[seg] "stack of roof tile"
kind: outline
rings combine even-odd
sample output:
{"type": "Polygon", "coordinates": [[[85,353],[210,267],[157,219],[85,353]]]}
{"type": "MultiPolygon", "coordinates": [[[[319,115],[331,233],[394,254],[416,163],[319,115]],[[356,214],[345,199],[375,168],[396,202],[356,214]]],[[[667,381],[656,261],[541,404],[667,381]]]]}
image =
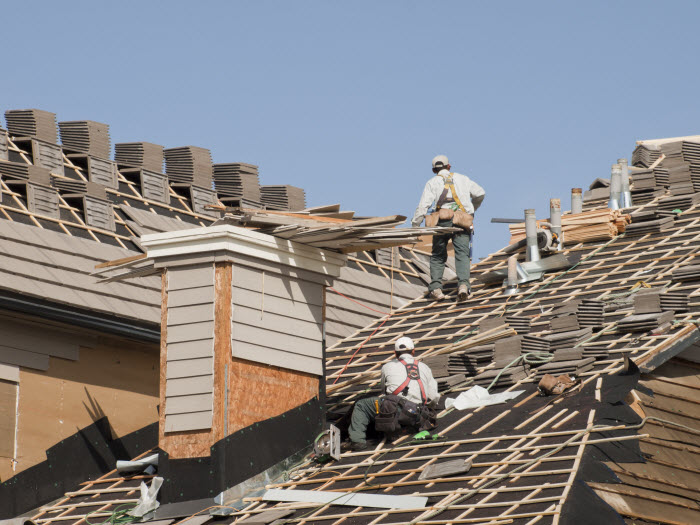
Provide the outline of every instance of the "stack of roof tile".
{"type": "Polygon", "coordinates": [[[56,144],[58,140],[56,124],[56,115],[50,112],[36,109],[27,109],[23,110],[9,110],[5,112],[5,116],[10,134],[19,137],[34,137],[44,141],[56,144]]]}
{"type": "Polygon", "coordinates": [[[528,377],[528,372],[524,365],[520,364],[517,364],[505,369],[498,368],[485,371],[474,377],[474,384],[487,387],[492,383],[497,376],[499,377],[494,386],[507,386],[512,385],[525,378],[528,377]]]}
{"type": "Polygon", "coordinates": [[[700,265],[685,265],[677,268],[672,271],[672,281],[677,282],[700,280],[700,265]]]}
{"type": "Polygon", "coordinates": [[[305,192],[302,188],[286,185],[267,185],[260,187],[262,203],[272,209],[281,210],[299,211],[306,208],[305,192]]]}
{"type": "Polygon", "coordinates": [[[110,159],[111,144],[108,124],[91,121],[66,121],[57,123],[60,129],[61,141],[64,147],[70,150],[82,152],[104,159],[110,159]]]}
{"type": "Polygon", "coordinates": [[[213,174],[215,186],[217,192],[220,196],[242,198],[250,201],[261,202],[261,193],[258,175],[258,166],[244,163],[221,163],[213,165],[213,174]]]}
{"type": "Polygon", "coordinates": [[[675,196],[667,197],[659,200],[657,207],[658,211],[672,211],[677,209],[684,211],[693,206],[700,204],[700,193],[694,193],[694,194],[675,196]]]}
{"type": "Polygon", "coordinates": [[[164,150],[163,146],[146,142],[131,142],[129,143],[121,143],[115,144],[115,161],[119,164],[142,167],[146,169],[160,174],[163,170],[164,150]]]}
{"type": "Polygon", "coordinates": [[[561,374],[567,374],[575,376],[579,376],[584,373],[591,370],[595,362],[595,357],[586,357],[584,358],[563,361],[555,360],[537,367],[534,371],[535,380],[539,380],[546,374],[551,374],[557,376],[561,374]]]}
{"type": "Polygon", "coordinates": [[[673,228],[674,221],[673,217],[663,217],[663,218],[655,220],[633,223],[627,226],[626,231],[626,236],[639,235],[643,235],[651,233],[658,233],[670,230],[673,228]]]}
{"type": "Polygon", "coordinates": [[[679,292],[640,291],[634,295],[633,301],[635,313],[637,314],[656,313],[664,311],[681,312],[688,311],[689,305],[688,293],[679,292]]]}
{"type": "Polygon", "coordinates": [[[632,165],[634,166],[649,167],[659,158],[661,154],[659,146],[656,145],[638,144],[632,154],[632,165]]]}
{"type": "Polygon", "coordinates": [[[604,322],[604,302],[599,300],[587,299],[575,299],[577,300],[568,301],[563,305],[552,312],[555,317],[575,314],[578,324],[578,328],[582,328],[589,327],[593,328],[601,326],[604,322]]]}
{"type": "Polygon", "coordinates": [[[631,315],[623,319],[618,322],[618,332],[643,332],[655,330],[672,321],[675,313],[671,311],[661,312],[638,314],[631,315]]]}
{"type": "Polygon", "coordinates": [[[531,319],[527,317],[514,315],[506,315],[505,320],[509,327],[513,328],[518,335],[529,333],[531,324],[531,319]]]}
{"type": "Polygon", "coordinates": [[[0,176],[4,178],[20,180],[29,180],[39,176],[42,180],[46,179],[46,185],[50,179],[50,170],[42,167],[6,161],[2,161],[0,164],[0,176]]]}
{"type": "Polygon", "coordinates": [[[478,368],[482,368],[490,364],[493,359],[494,353],[494,344],[476,346],[456,353],[449,354],[448,365],[448,372],[450,375],[459,373],[472,375],[476,374],[478,368]]]}
{"type": "Polygon", "coordinates": [[[194,184],[201,187],[210,188],[212,183],[212,164],[210,151],[208,149],[192,146],[186,146],[182,147],[164,149],[164,153],[166,168],[166,174],[171,182],[187,183],[194,184]]]}
{"type": "Polygon", "coordinates": [[[8,143],[8,138],[7,131],[1,128],[0,129],[0,160],[8,160],[9,156],[8,151],[9,144],[8,143]]]}

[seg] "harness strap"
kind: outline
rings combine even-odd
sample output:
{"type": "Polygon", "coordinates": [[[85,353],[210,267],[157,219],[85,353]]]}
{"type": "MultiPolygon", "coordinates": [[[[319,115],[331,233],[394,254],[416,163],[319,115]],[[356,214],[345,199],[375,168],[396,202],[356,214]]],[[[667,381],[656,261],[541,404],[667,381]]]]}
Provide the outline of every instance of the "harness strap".
{"type": "Polygon", "coordinates": [[[442,176],[444,180],[444,189],[436,205],[436,209],[439,210],[446,199],[447,192],[448,188],[452,195],[452,197],[459,207],[460,210],[465,211],[465,209],[458,196],[454,185],[453,178],[453,173],[450,173],[449,177],[442,176]]]}
{"type": "Polygon", "coordinates": [[[420,388],[422,403],[427,403],[427,397],[423,383],[420,377],[418,364],[414,362],[410,364],[399,358],[399,363],[403,364],[407,372],[407,378],[393,393],[393,395],[399,395],[409,386],[410,381],[414,380],[418,382],[420,388]]]}

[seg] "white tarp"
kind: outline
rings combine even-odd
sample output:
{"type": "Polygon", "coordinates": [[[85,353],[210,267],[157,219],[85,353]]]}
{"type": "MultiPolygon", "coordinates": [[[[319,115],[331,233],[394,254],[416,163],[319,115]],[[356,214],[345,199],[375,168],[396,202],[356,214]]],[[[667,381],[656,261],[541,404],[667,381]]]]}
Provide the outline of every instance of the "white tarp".
{"type": "Polygon", "coordinates": [[[514,399],[524,392],[524,390],[508,391],[495,394],[489,394],[488,390],[480,386],[476,385],[470,389],[461,393],[456,399],[447,398],[445,402],[446,408],[454,408],[457,410],[462,410],[504,403],[509,400],[514,399]]]}

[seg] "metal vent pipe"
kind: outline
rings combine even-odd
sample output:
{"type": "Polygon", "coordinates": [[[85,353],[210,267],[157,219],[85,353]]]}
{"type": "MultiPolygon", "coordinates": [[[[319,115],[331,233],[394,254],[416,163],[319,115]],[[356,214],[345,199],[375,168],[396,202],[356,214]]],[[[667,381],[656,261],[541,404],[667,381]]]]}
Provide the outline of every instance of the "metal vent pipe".
{"type": "Polygon", "coordinates": [[[628,162],[626,158],[617,159],[621,169],[621,195],[620,208],[626,208],[633,206],[629,180],[629,171],[628,162]]]}
{"type": "Polygon", "coordinates": [[[550,200],[550,228],[552,233],[556,235],[557,239],[557,250],[561,251],[563,244],[562,228],[561,217],[561,206],[560,199],[556,198],[550,200]]]}
{"type": "Polygon", "coordinates": [[[571,193],[571,214],[577,214],[582,213],[582,188],[572,188],[571,193]]]}
{"type": "Polygon", "coordinates": [[[538,245],[536,217],[534,209],[525,209],[525,220],[526,240],[527,244],[526,253],[527,261],[539,261],[540,257],[538,245]]]}
{"type": "Polygon", "coordinates": [[[620,208],[622,176],[621,175],[621,169],[619,164],[613,164],[611,170],[610,188],[609,209],[616,210],[620,208]]]}
{"type": "Polygon", "coordinates": [[[507,274],[506,289],[504,292],[506,295],[510,295],[516,292],[519,278],[518,271],[517,253],[508,258],[507,274]]]}

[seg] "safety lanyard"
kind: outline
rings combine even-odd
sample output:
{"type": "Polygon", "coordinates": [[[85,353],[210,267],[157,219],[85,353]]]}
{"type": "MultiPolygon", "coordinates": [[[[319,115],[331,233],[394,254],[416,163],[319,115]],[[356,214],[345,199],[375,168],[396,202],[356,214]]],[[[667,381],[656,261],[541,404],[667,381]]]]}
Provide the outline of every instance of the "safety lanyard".
{"type": "MultiPolygon", "coordinates": [[[[465,208],[461,202],[457,194],[453,181],[453,173],[450,172],[449,177],[442,176],[444,180],[444,188],[449,189],[455,202],[456,202],[460,210],[465,211],[465,208]]],[[[437,209],[441,208],[441,203],[438,203],[437,209]]]]}

